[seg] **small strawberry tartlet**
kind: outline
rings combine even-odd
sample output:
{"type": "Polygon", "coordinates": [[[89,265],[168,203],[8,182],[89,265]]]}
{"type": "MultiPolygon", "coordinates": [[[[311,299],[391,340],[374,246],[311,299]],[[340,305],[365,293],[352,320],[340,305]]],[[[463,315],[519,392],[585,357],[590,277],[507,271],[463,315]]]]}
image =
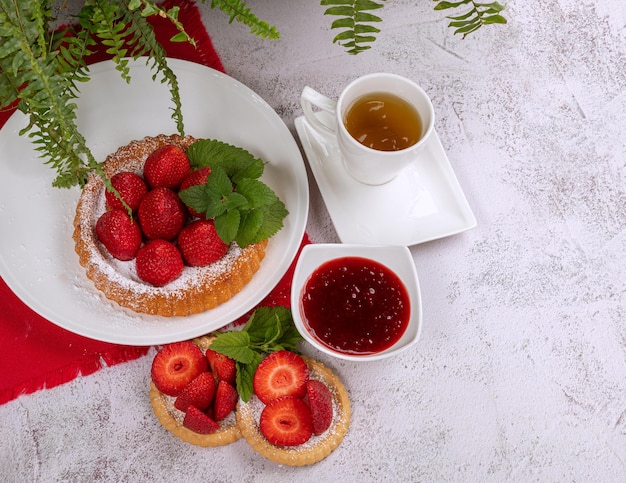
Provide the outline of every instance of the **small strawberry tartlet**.
{"type": "Polygon", "coordinates": [[[255,451],[267,459],[279,464],[291,466],[302,466],[314,464],[322,460],[338,447],[349,429],[351,414],[351,408],[348,394],[343,384],[333,372],[320,362],[310,358],[292,354],[285,358],[285,350],[270,354],[259,366],[254,378],[255,393],[246,404],[240,399],[236,411],[237,421],[244,438],[255,451]]]}
{"type": "Polygon", "coordinates": [[[109,299],[137,312],[165,316],[183,316],[206,311],[227,301],[246,286],[260,267],[268,239],[242,247],[235,242],[225,244],[217,235],[213,220],[198,218],[199,213],[188,209],[179,196],[182,190],[205,182],[210,174],[210,168],[192,169],[186,151],[197,140],[190,136],[160,135],[130,142],[107,157],[102,168],[118,194],[107,188],[105,178],[95,173],[91,175],[81,194],[76,210],[73,237],[79,260],[96,287],[109,299]]]}
{"type": "Polygon", "coordinates": [[[189,341],[172,343],[161,348],[153,360],[151,371],[150,398],[154,412],[163,427],[183,441],[200,446],[223,446],[243,438],[259,454],[269,460],[282,465],[297,466],[311,465],[324,459],[341,444],[350,426],[351,409],[347,391],[337,376],[322,363],[286,350],[273,352],[263,359],[253,374],[253,393],[246,403],[240,398],[236,388],[236,363],[231,359],[210,349],[213,337],[205,336],[189,341]]]}
{"type": "Polygon", "coordinates": [[[163,347],[154,358],[151,370],[150,401],[155,414],[162,425],[175,436],[188,443],[204,447],[214,447],[226,445],[238,440],[242,436],[234,411],[239,398],[234,386],[235,366],[233,361],[224,357],[217,357],[209,348],[212,337],[200,337],[191,341],[177,342],[163,347]]]}

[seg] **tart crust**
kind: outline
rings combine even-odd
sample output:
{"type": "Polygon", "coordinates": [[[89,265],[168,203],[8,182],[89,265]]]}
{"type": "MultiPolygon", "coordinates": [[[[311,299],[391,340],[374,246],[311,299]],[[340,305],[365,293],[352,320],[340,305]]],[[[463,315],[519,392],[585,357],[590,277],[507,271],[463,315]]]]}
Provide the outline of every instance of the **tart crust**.
{"type": "MultiPolygon", "coordinates": [[[[224,420],[219,422],[220,426],[219,430],[213,433],[204,435],[196,433],[183,426],[184,413],[173,406],[175,398],[161,393],[151,381],[149,394],[152,407],[154,412],[162,426],[175,436],[184,441],[191,444],[203,447],[215,447],[227,445],[240,439],[242,435],[235,416],[231,414],[224,420]]],[[[191,340],[205,353],[214,337],[204,336],[191,340]]]]}
{"type": "MultiPolygon", "coordinates": [[[[84,187],[76,209],[73,238],[80,263],[86,270],[87,275],[105,296],[123,306],[138,312],[164,316],[184,316],[209,310],[227,301],[244,288],[259,269],[268,241],[250,245],[243,249],[233,243],[222,259],[206,267],[186,267],[180,278],[163,287],[155,287],[142,281],[136,274],[134,261],[124,262],[114,259],[100,243],[95,233],[96,221],[106,208],[104,179],[93,173],[84,187]]],[[[166,144],[173,144],[185,149],[196,140],[193,136],[161,135],[132,141],[107,157],[104,164],[104,171],[109,178],[119,171],[132,171],[142,175],[145,160],[151,152],[166,144]]]]}
{"type": "Polygon", "coordinates": [[[307,443],[294,447],[283,447],[274,445],[267,441],[261,433],[258,424],[258,407],[263,404],[253,395],[248,403],[239,400],[236,413],[237,420],[243,436],[251,447],[262,456],[276,463],[291,466],[301,466],[314,464],[324,459],[341,443],[349,428],[351,415],[351,409],[348,394],[343,384],[333,372],[319,361],[303,356],[310,372],[310,378],[322,381],[329,387],[333,400],[333,420],[328,430],[318,436],[313,436],[307,443]],[[253,409],[256,404],[257,410],[253,409]]]}

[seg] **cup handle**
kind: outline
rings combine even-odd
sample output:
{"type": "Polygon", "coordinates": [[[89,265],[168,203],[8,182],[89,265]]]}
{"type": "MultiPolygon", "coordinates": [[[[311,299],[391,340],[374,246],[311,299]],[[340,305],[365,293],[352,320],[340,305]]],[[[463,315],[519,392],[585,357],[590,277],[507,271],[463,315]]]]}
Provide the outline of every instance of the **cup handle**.
{"type": "Polygon", "coordinates": [[[337,102],[321,94],[310,87],[305,86],[301,96],[301,105],[307,122],[315,129],[323,133],[335,134],[336,130],[334,119],[337,102]],[[332,115],[332,123],[328,124],[320,119],[313,110],[313,106],[332,115]]]}

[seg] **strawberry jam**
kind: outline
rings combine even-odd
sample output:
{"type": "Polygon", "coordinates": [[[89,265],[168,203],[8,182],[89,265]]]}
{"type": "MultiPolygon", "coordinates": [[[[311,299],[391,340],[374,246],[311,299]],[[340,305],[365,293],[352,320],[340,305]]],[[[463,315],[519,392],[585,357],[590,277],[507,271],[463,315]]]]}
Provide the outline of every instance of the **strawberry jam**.
{"type": "Polygon", "coordinates": [[[312,335],[323,344],[336,351],[353,355],[367,355],[384,351],[398,341],[408,326],[410,315],[410,305],[408,292],[399,277],[387,267],[375,261],[359,257],[344,257],[328,261],[317,268],[308,279],[303,289],[301,309],[302,317],[312,335]]]}

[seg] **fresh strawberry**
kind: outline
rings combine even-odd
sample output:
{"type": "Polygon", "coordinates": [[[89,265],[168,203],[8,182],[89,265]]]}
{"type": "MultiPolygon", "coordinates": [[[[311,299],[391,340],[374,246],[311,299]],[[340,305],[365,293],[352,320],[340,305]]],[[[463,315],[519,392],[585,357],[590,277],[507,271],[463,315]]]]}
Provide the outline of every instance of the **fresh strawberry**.
{"type": "Polygon", "coordinates": [[[152,240],[145,244],[137,251],[136,260],[136,267],[137,275],[144,281],[158,287],[163,286],[179,277],[184,268],[184,263],[181,254],[174,244],[165,240],[152,240]]]}
{"type": "Polygon", "coordinates": [[[187,341],[183,341],[166,345],[158,352],[152,362],[151,373],[152,380],[159,391],[171,396],[178,396],[183,389],[192,381],[201,374],[208,371],[208,364],[201,350],[194,343],[187,341]]]}
{"type": "Polygon", "coordinates": [[[228,250],[229,246],[221,240],[216,231],[213,220],[197,219],[186,226],[180,231],[177,243],[185,261],[190,266],[206,266],[222,258],[228,250]]]}
{"type": "Polygon", "coordinates": [[[174,406],[181,411],[186,412],[189,406],[193,406],[202,411],[206,411],[212,403],[215,393],[215,381],[213,375],[209,372],[204,372],[200,374],[187,385],[183,389],[174,402],[174,406]]]}
{"type": "Polygon", "coordinates": [[[306,383],[309,378],[309,373],[307,365],[300,356],[292,352],[284,350],[280,350],[272,353],[263,360],[258,366],[253,378],[253,388],[254,392],[263,403],[267,404],[274,399],[283,396],[292,396],[300,398],[306,394],[306,383]]]}
{"type": "Polygon", "coordinates": [[[175,190],[179,187],[184,177],[190,170],[190,162],[185,152],[179,147],[172,145],[165,145],[152,152],[147,158],[144,165],[144,176],[151,188],[163,187],[175,190]]]}
{"type": "Polygon", "coordinates": [[[223,380],[220,380],[217,385],[213,408],[214,412],[213,416],[215,421],[220,421],[229,415],[234,409],[239,398],[238,394],[235,388],[223,380]]]}
{"type": "Polygon", "coordinates": [[[101,215],[96,224],[96,235],[100,241],[114,258],[125,261],[135,258],[136,254],[142,243],[142,236],[139,224],[130,218],[126,211],[117,209],[107,211],[101,215]]]}
{"type": "Polygon", "coordinates": [[[172,240],[176,238],[186,221],[187,215],[184,205],[176,193],[167,188],[155,188],[147,193],[143,198],[139,206],[138,213],[139,223],[144,234],[147,238],[152,240],[157,239],[172,240]]]}
{"type": "MultiPolygon", "coordinates": [[[[186,175],[181,184],[179,191],[182,191],[192,186],[200,185],[204,185],[211,171],[211,167],[203,167],[192,171],[191,171],[186,175]]],[[[191,216],[205,219],[205,214],[200,213],[189,207],[187,208],[191,216]]]]}
{"type": "Polygon", "coordinates": [[[183,422],[183,426],[198,434],[208,434],[213,433],[219,429],[219,424],[206,414],[193,406],[189,406],[188,410],[185,415],[183,422]]]}
{"type": "Polygon", "coordinates": [[[313,427],[313,433],[317,435],[321,434],[329,428],[332,422],[333,415],[332,396],[328,387],[321,381],[311,379],[306,383],[307,392],[304,399],[308,404],[311,411],[313,427]]]}
{"type": "Polygon", "coordinates": [[[216,380],[223,380],[233,386],[236,384],[236,365],[234,360],[222,354],[208,348],[206,352],[206,357],[211,370],[216,380]]]}
{"type": "Polygon", "coordinates": [[[296,446],[305,443],[311,438],[313,431],[312,419],[310,410],[306,403],[301,399],[290,396],[283,396],[272,401],[264,408],[261,414],[259,424],[259,428],[264,437],[272,444],[282,446],[296,446]]]}
{"type": "MultiPolygon", "coordinates": [[[[137,174],[132,172],[125,171],[115,174],[110,180],[112,185],[118,192],[121,197],[133,211],[137,210],[140,202],[144,195],[148,192],[148,188],[143,178],[137,174]]],[[[119,198],[111,191],[105,191],[105,197],[109,208],[126,209],[119,198]]]]}

